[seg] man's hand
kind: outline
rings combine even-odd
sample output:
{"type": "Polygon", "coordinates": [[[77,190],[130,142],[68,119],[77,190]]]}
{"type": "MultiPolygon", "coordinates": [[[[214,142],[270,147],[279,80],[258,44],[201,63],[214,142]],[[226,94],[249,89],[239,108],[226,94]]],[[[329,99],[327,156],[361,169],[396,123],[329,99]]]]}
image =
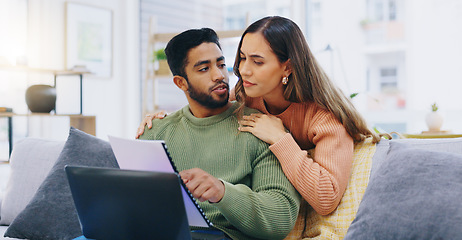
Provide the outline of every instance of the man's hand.
{"type": "Polygon", "coordinates": [[[186,186],[195,198],[202,202],[207,201],[214,203],[219,202],[223,197],[225,192],[225,188],[223,182],[199,168],[192,168],[194,169],[184,170],[179,173],[186,186]]]}

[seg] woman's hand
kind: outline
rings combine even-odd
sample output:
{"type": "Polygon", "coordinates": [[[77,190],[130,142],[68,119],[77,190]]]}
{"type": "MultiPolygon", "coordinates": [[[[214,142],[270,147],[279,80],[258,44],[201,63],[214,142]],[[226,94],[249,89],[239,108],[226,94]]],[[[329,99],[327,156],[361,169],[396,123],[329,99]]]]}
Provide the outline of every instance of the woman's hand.
{"type": "Polygon", "coordinates": [[[162,119],[167,116],[167,112],[162,110],[163,111],[158,112],[154,114],[147,114],[140,124],[137,130],[137,133],[135,137],[137,140],[144,132],[145,126],[147,125],[150,130],[152,127],[152,120],[155,119],[162,119]]]}
{"type": "Polygon", "coordinates": [[[239,122],[241,125],[239,128],[240,131],[247,132],[251,133],[263,141],[264,141],[271,145],[275,143],[281,139],[286,133],[282,120],[275,116],[258,113],[256,114],[252,114],[248,116],[243,116],[243,120],[239,122]]]}

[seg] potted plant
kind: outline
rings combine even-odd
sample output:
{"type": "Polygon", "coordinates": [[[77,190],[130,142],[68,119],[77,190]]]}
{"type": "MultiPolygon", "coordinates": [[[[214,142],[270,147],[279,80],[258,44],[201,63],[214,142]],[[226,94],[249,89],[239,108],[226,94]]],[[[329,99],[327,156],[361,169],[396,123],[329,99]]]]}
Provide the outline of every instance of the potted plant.
{"type": "Polygon", "coordinates": [[[439,132],[443,123],[443,118],[441,114],[439,114],[438,109],[439,109],[437,104],[435,103],[434,102],[431,106],[431,109],[432,111],[426,115],[426,123],[430,132],[439,132]]]}
{"type": "Polygon", "coordinates": [[[162,49],[155,50],[153,53],[153,63],[157,64],[156,73],[158,75],[166,75],[170,74],[170,70],[168,65],[166,55],[163,47],[162,49]]]}
{"type": "Polygon", "coordinates": [[[153,61],[160,60],[166,60],[166,58],[165,49],[163,48],[156,50],[153,52],[153,61]]]}

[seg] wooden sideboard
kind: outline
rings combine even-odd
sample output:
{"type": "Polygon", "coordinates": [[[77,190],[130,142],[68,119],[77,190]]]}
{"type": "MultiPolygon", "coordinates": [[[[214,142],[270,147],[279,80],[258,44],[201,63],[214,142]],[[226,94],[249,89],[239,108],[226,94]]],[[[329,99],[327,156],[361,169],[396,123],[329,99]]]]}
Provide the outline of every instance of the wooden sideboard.
{"type": "Polygon", "coordinates": [[[462,136],[462,134],[445,133],[437,134],[426,133],[422,133],[420,134],[403,134],[401,135],[405,138],[413,138],[422,139],[439,138],[461,138],[462,136]]]}
{"type": "Polygon", "coordinates": [[[8,118],[8,133],[9,153],[10,156],[13,148],[13,118],[16,117],[69,117],[69,125],[85,132],[92,135],[96,135],[96,116],[89,116],[77,114],[59,114],[39,113],[19,114],[8,112],[0,112],[0,118],[8,118]]]}

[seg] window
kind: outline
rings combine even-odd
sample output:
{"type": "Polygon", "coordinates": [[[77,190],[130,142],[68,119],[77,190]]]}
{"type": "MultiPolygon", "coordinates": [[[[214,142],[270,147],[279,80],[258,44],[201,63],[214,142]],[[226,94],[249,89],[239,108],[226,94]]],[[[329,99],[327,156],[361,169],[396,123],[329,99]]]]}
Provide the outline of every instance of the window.
{"type": "Polygon", "coordinates": [[[399,1],[395,0],[369,0],[367,3],[368,14],[368,18],[373,21],[375,22],[386,21],[396,21],[398,18],[398,7],[399,1]]]}
{"type": "Polygon", "coordinates": [[[306,28],[306,38],[311,47],[318,45],[325,45],[325,42],[320,43],[324,37],[320,37],[323,35],[322,31],[323,27],[322,14],[322,6],[320,0],[307,0],[306,5],[306,20],[305,24],[306,28]]]}
{"type": "Polygon", "coordinates": [[[384,19],[383,13],[384,11],[383,6],[383,2],[379,0],[380,1],[375,1],[373,5],[373,20],[378,21],[383,21],[384,19]]]}
{"type": "MultiPolygon", "coordinates": [[[[27,0],[0,0],[0,31],[2,35],[0,39],[0,107],[5,107],[12,108],[15,113],[28,111],[24,99],[24,88],[28,77],[27,73],[20,71],[13,71],[9,70],[9,66],[23,65],[27,65],[27,15],[28,11],[27,4],[27,0]]],[[[0,120],[0,161],[8,159],[9,153],[9,147],[7,139],[8,133],[8,118],[2,117],[0,120]]],[[[15,119],[13,125],[14,129],[14,139],[18,139],[18,137],[24,137],[26,129],[15,119]]],[[[19,121],[24,120],[20,118],[19,121]]]]}
{"type": "Polygon", "coordinates": [[[396,90],[398,86],[397,69],[396,67],[391,67],[389,68],[381,68],[380,71],[380,88],[383,93],[383,91],[392,90],[396,90]]]}
{"type": "Polygon", "coordinates": [[[389,0],[389,7],[388,11],[389,10],[388,14],[389,18],[389,21],[393,21],[397,20],[397,14],[396,10],[397,12],[396,1],[394,0],[389,0]]]}
{"type": "Polygon", "coordinates": [[[15,0],[9,0],[3,1],[0,2],[0,30],[2,34],[2,38],[0,38],[0,64],[16,65],[19,64],[24,66],[27,62],[26,56],[27,40],[27,1],[23,0],[19,1],[15,0]]]}

